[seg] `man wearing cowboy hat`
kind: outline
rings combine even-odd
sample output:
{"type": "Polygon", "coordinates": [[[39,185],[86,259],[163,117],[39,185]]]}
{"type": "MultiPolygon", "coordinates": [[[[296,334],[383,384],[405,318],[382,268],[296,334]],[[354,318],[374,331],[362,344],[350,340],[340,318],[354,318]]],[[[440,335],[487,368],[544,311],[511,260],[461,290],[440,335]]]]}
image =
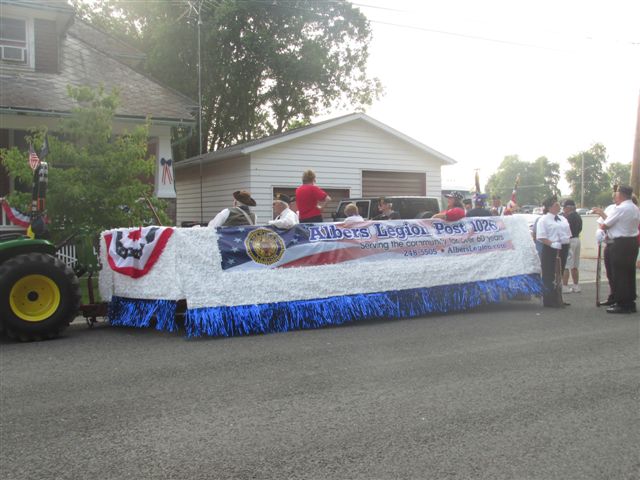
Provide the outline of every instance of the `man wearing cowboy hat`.
{"type": "Polygon", "coordinates": [[[284,194],[278,194],[273,202],[273,210],[275,215],[275,219],[268,222],[271,225],[281,229],[289,229],[298,224],[299,220],[297,214],[289,208],[289,204],[292,201],[290,197],[284,194]]]}
{"type": "Polygon", "coordinates": [[[233,207],[224,209],[215,216],[208,224],[209,227],[237,226],[244,225],[255,225],[257,219],[255,214],[251,212],[249,207],[256,206],[256,203],[249,192],[244,190],[233,191],[233,207]]]}

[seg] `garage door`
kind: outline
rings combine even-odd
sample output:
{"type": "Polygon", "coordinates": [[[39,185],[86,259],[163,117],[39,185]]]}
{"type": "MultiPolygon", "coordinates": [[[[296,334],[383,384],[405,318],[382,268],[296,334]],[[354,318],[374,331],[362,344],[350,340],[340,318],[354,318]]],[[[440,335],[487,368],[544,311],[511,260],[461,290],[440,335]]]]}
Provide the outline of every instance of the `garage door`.
{"type": "Polygon", "coordinates": [[[364,197],[375,196],[426,196],[426,174],[419,172],[391,172],[363,171],[362,185],[364,197]]]}
{"type": "MultiPolygon", "coordinates": [[[[349,197],[349,189],[338,189],[322,188],[332,199],[331,201],[326,203],[322,213],[325,221],[332,221],[331,213],[335,212],[340,201],[349,197]]],[[[295,196],[295,188],[277,187],[273,187],[274,196],[279,193],[291,196],[295,196]]]]}

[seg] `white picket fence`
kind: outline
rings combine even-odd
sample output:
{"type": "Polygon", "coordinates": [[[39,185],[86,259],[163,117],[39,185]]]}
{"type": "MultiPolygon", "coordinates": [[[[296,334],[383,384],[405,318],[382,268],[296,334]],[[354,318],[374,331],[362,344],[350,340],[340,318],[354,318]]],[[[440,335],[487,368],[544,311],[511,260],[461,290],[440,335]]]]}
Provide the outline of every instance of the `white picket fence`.
{"type": "Polygon", "coordinates": [[[77,264],[76,246],[73,244],[66,244],[56,251],[56,256],[67,265],[73,268],[77,264]]]}

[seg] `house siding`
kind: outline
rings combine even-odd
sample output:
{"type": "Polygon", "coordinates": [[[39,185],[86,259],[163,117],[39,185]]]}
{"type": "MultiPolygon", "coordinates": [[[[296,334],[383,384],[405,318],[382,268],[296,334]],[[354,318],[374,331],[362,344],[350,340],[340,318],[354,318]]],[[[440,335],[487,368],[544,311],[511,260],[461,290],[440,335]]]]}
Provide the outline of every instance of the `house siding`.
{"type": "Polygon", "coordinates": [[[440,197],[441,189],[441,177],[440,170],[442,161],[407,143],[361,120],[357,120],[280,144],[270,148],[253,153],[250,161],[251,180],[250,189],[258,205],[256,211],[261,221],[272,216],[271,197],[273,187],[298,187],[301,183],[301,178],[303,170],[312,169],[316,172],[319,186],[323,188],[350,189],[350,197],[357,197],[362,195],[362,170],[379,171],[422,172],[426,174],[426,192],[428,196],[440,197]]]}
{"type": "Polygon", "coordinates": [[[34,19],[34,42],[35,70],[39,72],[54,73],[58,73],[59,69],[59,42],[56,30],[56,22],[51,20],[39,19],[34,19]]]}
{"type": "MultiPolygon", "coordinates": [[[[244,189],[250,189],[250,175],[248,158],[240,157],[215,162],[203,165],[202,172],[203,176],[202,197],[203,222],[209,222],[219,211],[232,205],[232,193],[237,190],[244,189]]],[[[201,212],[200,197],[200,169],[198,164],[190,167],[175,170],[177,198],[177,226],[186,221],[200,221],[201,212]]],[[[259,215],[259,221],[264,222],[269,218],[259,215]]],[[[270,216],[271,199],[269,199],[268,206],[270,216]]]]}

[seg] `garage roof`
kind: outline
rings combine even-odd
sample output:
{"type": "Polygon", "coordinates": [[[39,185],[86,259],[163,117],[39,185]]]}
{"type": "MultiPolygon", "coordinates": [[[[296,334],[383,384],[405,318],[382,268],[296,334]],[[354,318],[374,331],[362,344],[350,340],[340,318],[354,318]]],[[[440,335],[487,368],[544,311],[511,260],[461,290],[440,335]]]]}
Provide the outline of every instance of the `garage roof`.
{"type": "Polygon", "coordinates": [[[354,113],[339,117],[274,135],[236,145],[190,158],[176,164],[177,170],[200,162],[205,163],[246,155],[292,140],[350,122],[361,120],[392,135],[433,156],[444,164],[456,164],[455,160],[384,124],[363,113],[354,113]]]}

